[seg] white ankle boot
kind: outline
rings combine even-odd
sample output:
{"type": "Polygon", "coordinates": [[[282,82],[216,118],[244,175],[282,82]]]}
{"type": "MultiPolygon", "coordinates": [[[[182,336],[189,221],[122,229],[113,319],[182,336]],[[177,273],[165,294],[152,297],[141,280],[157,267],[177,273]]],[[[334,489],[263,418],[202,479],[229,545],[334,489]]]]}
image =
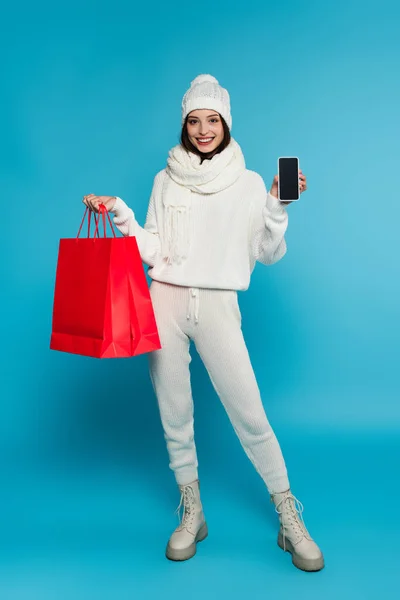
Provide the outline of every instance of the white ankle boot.
{"type": "Polygon", "coordinates": [[[199,481],[197,480],[187,485],[180,485],[181,499],[177,512],[179,514],[182,503],[184,511],[181,522],[172,535],[167,545],[166,554],[167,558],[177,561],[183,561],[188,559],[195,555],[196,551],[196,543],[206,538],[208,533],[207,525],[205,521],[204,515],[200,498],[199,485],[199,481]]]}
{"type": "Polygon", "coordinates": [[[278,536],[278,545],[285,551],[292,553],[292,562],[296,567],[305,571],[320,571],[324,566],[324,558],[318,546],[312,539],[306,528],[302,517],[303,507],[301,503],[294,497],[290,490],[270,496],[275,505],[275,509],[279,516],[281,526],[278,536]]]}

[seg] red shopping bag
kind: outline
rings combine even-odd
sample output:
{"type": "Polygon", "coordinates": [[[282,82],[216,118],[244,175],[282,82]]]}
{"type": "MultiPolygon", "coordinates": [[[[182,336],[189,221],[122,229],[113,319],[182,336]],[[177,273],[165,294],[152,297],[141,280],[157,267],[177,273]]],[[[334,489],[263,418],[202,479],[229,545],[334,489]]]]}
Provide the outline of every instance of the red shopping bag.
{"type": "Polygon", "coordinates": [[[116,237],[109,215],[107,217],[112,229],[113,237],[106,237],[106,207],[101,205],[104,233],[103,239],[99,235],[100,214],[95,220],[95,230],[94,237],[90,238],[90,210],[88,220],[88,238],[79,237],[88,210],[87,208],[76,238],[60,240],[55,287],[51,341],[50,349],[99,358],[109,358],[128,357],[160,349],[161,347],[146,277],[135,237],[116,237]]]}

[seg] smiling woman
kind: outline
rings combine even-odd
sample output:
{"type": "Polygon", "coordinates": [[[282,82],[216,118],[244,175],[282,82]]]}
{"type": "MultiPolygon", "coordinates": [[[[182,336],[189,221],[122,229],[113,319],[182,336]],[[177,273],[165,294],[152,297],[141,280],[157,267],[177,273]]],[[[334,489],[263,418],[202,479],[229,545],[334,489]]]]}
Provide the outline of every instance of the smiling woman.
{"type": "Polygon", "coordinates": [[[241,315],[236,292],[249,288],[251,274],[257,261],[269,266],[277,262],[286,254],[285,234],[289,220],[285,204],[278,199],[278,183],[276,175],[269,192],[261,175],[247,168],[241,147],[231,134],[232,120],[229,94],[211,74],[201,74],[193,80],[182,101],[181,142],[169,150],[166,167],[155,175],[145,226],[139,225],[132,210],[121,198],[88,196],[83,201],[96,211],[101,200],[114,215],[114,223],[124,235],[135,236],[142,260],[149,265],[150,292],[162,348],[149,353],[150,376],[156,394],[170,461],[181,494],[182,520],[168,540],[166,555],[171,560],[187,560],[195,555],[197,542],[204,540],[208,531],[200,495],[197,454],[194,439],[193,401],[190,380],[190,342],[194,342],[204,364],[246,453],[263,480],[279,515],[280,525],[278,541],[280,547],[292,553],[294,565],[310,572],[324,567],[323,555],[307,530],[301,517],[302,506],[291,492],[286,466],[280,446],[266,414],[241,328],[241,315]]]}
{"type": "Polygon", "coordinates": [[[230,130],[225,120],[220,114],[215,111],[206,109],[199,109],[193,111],[188,114],[182,128],[181,137],[181,145],[188,151],[197,154],[200,158],[202,163],[205,159],[209,159],[221,152],[228,146],[231,140],[230,130]]]}

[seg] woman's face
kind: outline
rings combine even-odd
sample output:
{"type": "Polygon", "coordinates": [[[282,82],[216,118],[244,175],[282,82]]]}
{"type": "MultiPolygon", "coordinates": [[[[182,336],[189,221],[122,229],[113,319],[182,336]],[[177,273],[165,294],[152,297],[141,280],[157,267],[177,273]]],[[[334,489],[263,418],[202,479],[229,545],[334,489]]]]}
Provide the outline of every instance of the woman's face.
{"type": "Polygon", "coordinates": [[[202,152],[211,152],[219,146],[224,137],[224,132],[220,114],[213,110],[203,109],[199,109],[191,112],[188,117],[187,124],[187,129],[190,141],[196,148],[202,152]]]}

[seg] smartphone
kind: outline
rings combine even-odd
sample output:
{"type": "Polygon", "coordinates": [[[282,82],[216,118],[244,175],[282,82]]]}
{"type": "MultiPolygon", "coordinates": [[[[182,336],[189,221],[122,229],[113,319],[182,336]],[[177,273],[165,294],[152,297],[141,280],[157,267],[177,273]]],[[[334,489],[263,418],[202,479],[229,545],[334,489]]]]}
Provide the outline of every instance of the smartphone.
{"type": "Polygon", "coordinates": [[[292,201],[299,200],[300,196],[299,175],[299,161],[298,157],[278,157],[278,198],[282,201],[292,201]]]}

